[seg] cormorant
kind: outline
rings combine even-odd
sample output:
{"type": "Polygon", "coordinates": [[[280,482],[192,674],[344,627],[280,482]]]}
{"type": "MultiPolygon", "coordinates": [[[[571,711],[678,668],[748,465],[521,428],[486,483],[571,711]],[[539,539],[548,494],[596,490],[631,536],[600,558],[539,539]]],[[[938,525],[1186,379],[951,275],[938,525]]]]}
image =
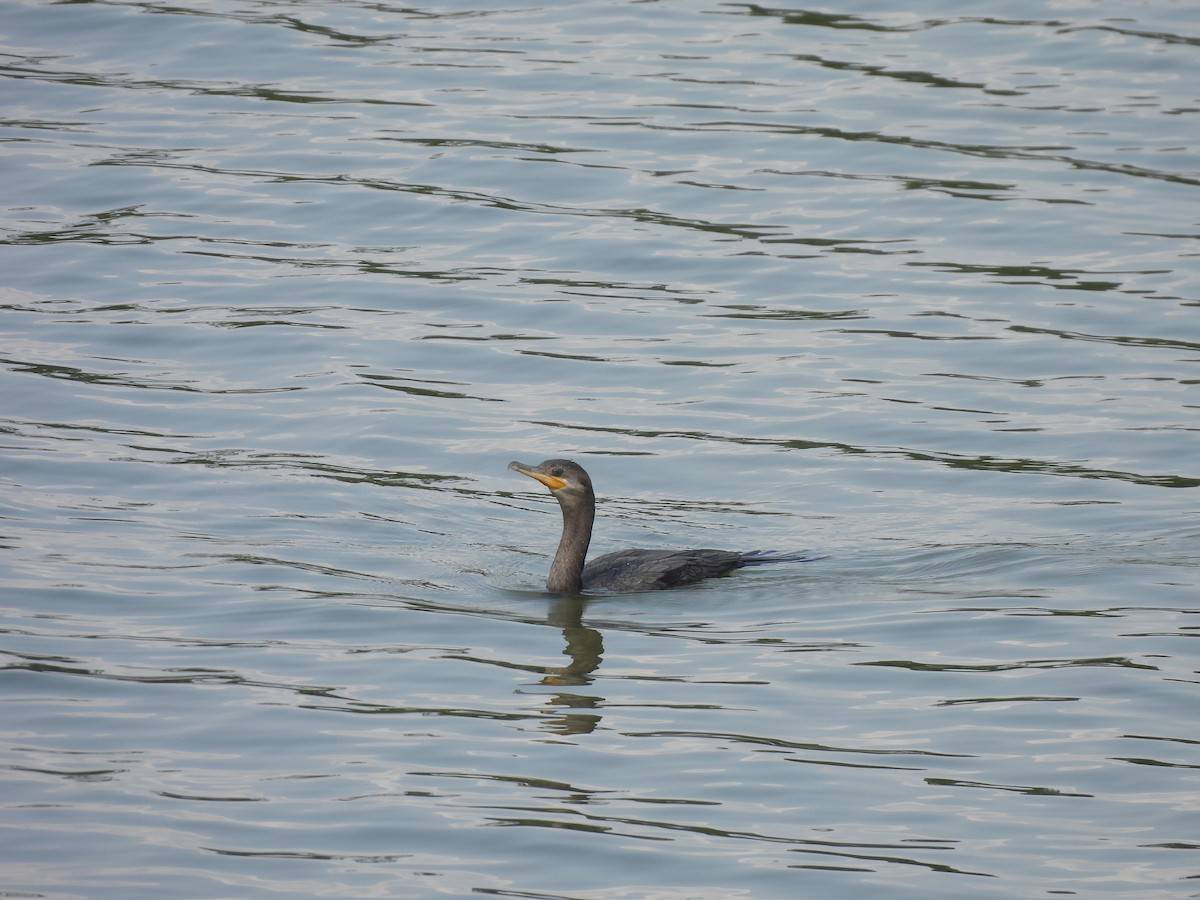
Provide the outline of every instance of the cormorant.
{"type": "Polygon", "coordinates": [[[751,565],[776,562],[809,560],[810,556],[766,553],[761,551],[741,552],[712,549],[678,550],[627,549],[605,554],[585,564],[586,553],[590,542],[595,512],[595,497],[590,476],[579,464],[567,459],[551,459],[534,466],[512,461],[508,469],[535,479],[547,487],[559,502],[563,518],[563,531],[546,583],[548,592],[573,596],[582,592],[615,593],[660,590],[693,583],[751,565]]]}

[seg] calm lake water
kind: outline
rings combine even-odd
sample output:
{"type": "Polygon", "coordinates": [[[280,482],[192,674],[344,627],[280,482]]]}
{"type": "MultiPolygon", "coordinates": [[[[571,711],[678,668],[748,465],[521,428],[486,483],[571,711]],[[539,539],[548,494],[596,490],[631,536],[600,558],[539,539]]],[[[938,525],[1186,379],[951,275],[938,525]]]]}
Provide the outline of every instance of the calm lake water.
{"type": "Polygon", "coordinates": [[[0,651],[0,894],[31,899],[504,896],[535,898],[1200,897],[1200,491],[1200,26],[1188,2],[1013,2],[982,12],[943,0],[798,8],[697,1],[506,5],[250,0],[180,4],[10,0],[0,22],[0,180],[0,651]],[[551,496],[504,466],[553,456],[580,459],[601,494],[595,548],[704,546],[813,552],[820,561],[758,568],[674,593],[555,600],[542,589],[561,521],[551,496]]]}

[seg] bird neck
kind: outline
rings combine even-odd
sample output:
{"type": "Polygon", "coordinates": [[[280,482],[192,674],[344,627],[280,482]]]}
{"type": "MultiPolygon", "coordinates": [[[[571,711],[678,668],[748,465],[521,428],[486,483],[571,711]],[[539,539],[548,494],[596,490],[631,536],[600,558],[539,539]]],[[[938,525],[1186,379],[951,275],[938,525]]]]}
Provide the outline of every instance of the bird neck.
{"type": "Polygon", "coordinates": [[[578,506],[562,505],[563,531],[547,581],[547,591],[563,594],[578,594],[582,589],[582,572],[592,532],[595,501],[578,506]]]}

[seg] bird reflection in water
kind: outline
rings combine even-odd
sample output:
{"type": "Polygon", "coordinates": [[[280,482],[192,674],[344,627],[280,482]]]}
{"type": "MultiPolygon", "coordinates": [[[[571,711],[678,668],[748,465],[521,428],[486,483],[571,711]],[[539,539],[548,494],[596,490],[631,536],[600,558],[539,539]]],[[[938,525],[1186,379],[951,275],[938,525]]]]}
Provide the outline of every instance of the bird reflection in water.
{"type": "MultiPolygon", "coordinates": [[[[548,624],[561,628],[565,643],[563,654],[569,661],[562,667],[547,667],[541,681],[543,685],[559,688],[566,688],[592,684],[592,673],[599,668],[603,654],[603,638],[598,630],[582,624],[582,613],[586,602],[582,597],[559,598],[553,605],[548,616],[548,624]]],[[[561,710],[561,714],[547,718],[542,725],[545,730],[560,734],[590,734],[600,723],[602,716],[586,710],[599,710],[605,698],[594,695],[577,693],[566,690],[559,690],[546,696],[546,705],[556,710],[561,710]]]]}

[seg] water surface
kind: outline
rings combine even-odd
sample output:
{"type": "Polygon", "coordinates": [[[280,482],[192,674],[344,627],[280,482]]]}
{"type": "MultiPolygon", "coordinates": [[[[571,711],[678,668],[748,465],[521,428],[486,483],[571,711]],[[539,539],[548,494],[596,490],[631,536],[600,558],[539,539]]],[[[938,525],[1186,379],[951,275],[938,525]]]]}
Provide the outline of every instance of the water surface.
{"type": "Polygon", "coordinates": [[[940,2],[813,9],[688,2],[506,7],[229,0],[192,9],[146,2],[8,3],[3,24],[0,239],[0,603],[3,619],[3,885],[11,895],[43,897],[829,897],[1195,897],[1200,870],[1196,634],[1198,519],[1197,34],[1180,3],[1008,3],[999,17],[940,2]],[[560,522],[552,497],[504,466],[553,456],[581,460],[601,494],[595,548],[694,546],[814,550],[819,562],[757,569],[670,594],[558,600],[541,591],[560,522]]]}

